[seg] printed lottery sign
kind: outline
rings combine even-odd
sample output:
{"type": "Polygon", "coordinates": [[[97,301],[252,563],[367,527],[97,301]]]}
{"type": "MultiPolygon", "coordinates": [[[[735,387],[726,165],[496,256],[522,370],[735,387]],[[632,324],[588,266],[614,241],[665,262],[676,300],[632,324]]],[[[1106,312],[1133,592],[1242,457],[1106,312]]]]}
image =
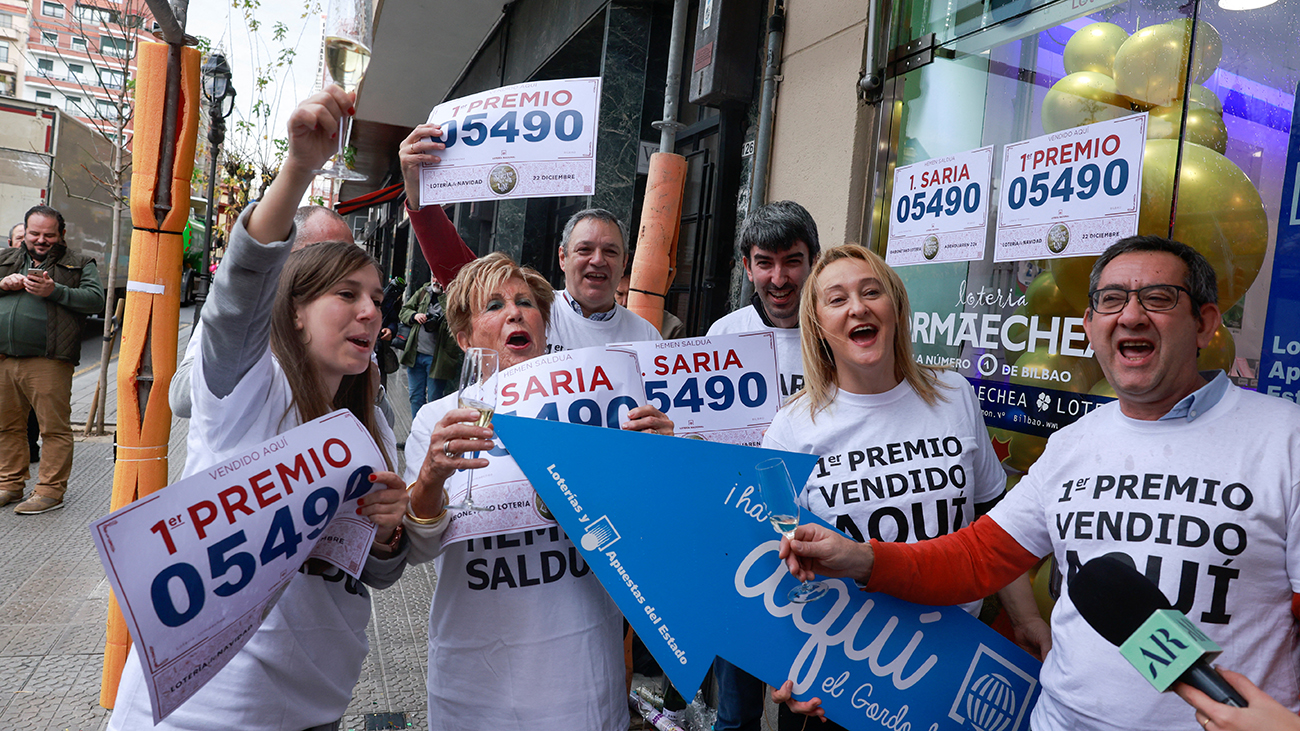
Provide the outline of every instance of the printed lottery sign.
{"type": "Polygon", "coordinates": [[[1100,253],[1112,243],[1137,231],[1147,114],[1143,113],[1075,128],[1005,146],[995,251],[995,262],[1091,255],[1100,253]]]}
{"type": "Polygon", "coordinates": [[[375,523],[356,515],[356,500],[372,490],[371,472],[385,469],[382,454],[365,428],[349,411],[337,411],[289,431],[99,519],[90,528],[107,575],[121,606],[145,672],[155,725],[197,692],[248,642],[307,558],[321,558],[358,579],[376,533],[375,523]]]}
{"type": "MultiPolygon", "coordinates": [[[[606,427],[619,429],[629,411],[643,403],[641,371],[636,353],[627,349],[611,347],[563,351],[530,360],[499,373],[497,414],[606,427]]],[[[485,454],[490,466],[473,471],[474,501],[486,510],[453,512],[441,542],[443,546],[462,540],[552,526],[556,521],[498,439],[496,448],[485,454]]],[[[449,481],[446,488],[453,504],[463,503],[468,471],[458,471],[449,481]]]]}
{"type": "Polygon", "coordinates": [[[466,201],[592,194],[595,174],[596,138],[601,80],[597,77],[517,84],[441,103],[432,110],[427,121],[441,126],[446,149],[438,153],[441,163],[423,164],[420,174],[420,205],[427,205],[466,201]]]}
{"type": "Polygon", "coordinates": [[[680,436],[698,436],[710,441],[757,446],[781,403],[774,339],[770,331],[669,341],[631,343],[620,346],[634,349],[642,365],[646,399],[674,421],[676,434],[680,436]]]}
{"type": "Polygon", "coordinates": [[[895,170],[887,262],[895,266],[937,262],[981,260],[984,255],[988,218],[988,190],[991,177],[993,145],[899,168],[895,170]]]}

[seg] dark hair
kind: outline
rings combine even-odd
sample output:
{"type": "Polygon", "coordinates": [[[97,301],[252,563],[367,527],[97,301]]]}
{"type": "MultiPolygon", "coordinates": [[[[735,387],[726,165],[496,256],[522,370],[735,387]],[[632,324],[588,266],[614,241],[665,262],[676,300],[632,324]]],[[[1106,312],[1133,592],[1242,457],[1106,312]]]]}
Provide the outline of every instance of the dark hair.
{"type": "Polygon", "coordinates": [[[1160,252],[1173,254],[1183,260],[1188,270],[1184,284],[1189,291],[1193,312],[1199,320],[1201,305],[1218,302],[1217,276],[1213,268],[1203,255],[1188,245],[1162,237],[1139,235],[1121,239],[1107,249],[1094,264],[1090,275],[1089,292],[1095,291],[1098,287],[1103,270],[1112,261],[1120,255],[1137,252],[1160,252]]]}
{"type": "Polygon", "coordinates": [[[25,222],[17,224],[14,224],[9,231],[8,237],[11,242],[14,235],[14,231],[21,226],[25,228],[25,222]]]}
{"type": "Polygon", "coordinates": [[[815,261],[819,255],[820,247],[816,223],[806,209],[798,203],[786,200],[766,204],[748,214],[741,224],[737,236],[744,258],[748,260],[754,247],[773,253],[781,253],[791,248],[799,241],[804,241],[808,247],[810,262],[815,261]]]}
{"type": "Polygon", "coordinates": [[[614,225],[619,230],[622,241],[623,253],[627,254],[629,234],[627,227],[617,216],[607,209],[597,208],[589,208],[574,213],[568,220],[563,228],[561,244],[567,255],[569,248],[569,243],[574,229],[579,222],[588,219],[594,219],[614,225]]]}
{"type": "Polygon", "coordinates": [[[30,208],[24,215],[23,224],[25,229],[31,216],[35,215],[40,215],[56,219],[58,224],[58,231],[61,240],[65,233],[65,220],[62,214],[57,210],[51,207],[44,205],[37,205],[30,208]]]}
{"type": "MultiPolygon", "coordinates": [[[[337,282],[357,270],[371,265],[379,273],[379,266],[369,254],[354,244],[342,242],[323,242],[293,252],[288,258],[280,277],[272,311],[271,349],[290,385],[293,401],[301,422],[307,422],[340,408],[346,408],[358,418],[382,449],[384,444],[374,415],[376,395],[370,373],[373,362],[364,373],[344,376],[331,402],[325,398],[319,372],[311,364],[302,334],[295,326],[297,308],[321,297],[337,282]]],[[[395,465],[394,456],[384,453],[390,470],[395,465]]]]}

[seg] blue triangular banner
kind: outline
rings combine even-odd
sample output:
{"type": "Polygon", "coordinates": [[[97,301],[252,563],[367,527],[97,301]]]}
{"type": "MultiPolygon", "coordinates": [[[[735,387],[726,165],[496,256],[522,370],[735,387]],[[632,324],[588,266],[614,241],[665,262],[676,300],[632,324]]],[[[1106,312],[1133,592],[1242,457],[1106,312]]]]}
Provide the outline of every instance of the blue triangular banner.
{"type": "MultiPolygon", "coordinates": [[[[1038,692],[1039,662],[958,607],[925,607],[857,589],[852,582],[826,578],[832,589],[824,599],[802,605],[789,603],[785,594],[798,583],[778,559],[779,536],[772,527],[754,475],[754,465],[773,456],[785,459],[794,483],[801,485],[817,461],[815,456],[501,415],[492,423],[501,440],[677,688],[691,698],[717,654],[772,685],[794,680],[799,698],[820,697],[828,717],[849,728],[874,726],[951,729],[1015,731],[1028,728],[1028,711],[1038,692]]],[[[801,522],[821,521],[805,512],[801,522]]]]}

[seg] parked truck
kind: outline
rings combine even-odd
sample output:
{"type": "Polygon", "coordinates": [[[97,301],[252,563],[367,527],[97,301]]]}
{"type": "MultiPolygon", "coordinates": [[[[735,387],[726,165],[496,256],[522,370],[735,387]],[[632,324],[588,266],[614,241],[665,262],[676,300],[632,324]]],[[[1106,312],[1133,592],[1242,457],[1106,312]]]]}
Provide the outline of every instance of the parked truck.
{"type": "MultiPolygon", "coordinates": [[[[24,213],[33,205],[46,204],[61,212],[66,222],[65,240],[70,249],[95,257],[102,280],[107,288],[108,262],[112,241],[112,199],[107,186],[112,180],[113,143],[103,135],[55,106],[0,96],[0,223],[6,235],[13,225],[22,222],[24,213]]],[[[121,240],[116,281],[112,283],[120,297],[124,297],[127,279],[131,226],[129,205],[123,204],[121,214],[121,240]]],[[[124,194],[129,188],[129,176],[122,181],[124,194]]]]}

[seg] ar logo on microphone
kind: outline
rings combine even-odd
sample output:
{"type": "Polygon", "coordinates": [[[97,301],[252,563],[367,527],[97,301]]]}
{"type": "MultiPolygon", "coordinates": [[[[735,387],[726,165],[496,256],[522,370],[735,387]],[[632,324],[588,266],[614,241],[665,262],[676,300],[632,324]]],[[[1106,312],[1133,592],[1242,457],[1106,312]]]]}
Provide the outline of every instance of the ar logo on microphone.
{"type": "Polygon", "coordinates": [[[1037,679],[1020,669],[993,650],[981,644],[970,666],[949,712],[949,717],[958,722],[967,724],[977,731],[1019,731],[1027,726],[1026,714],[1038,685],[1037,679]]]}

